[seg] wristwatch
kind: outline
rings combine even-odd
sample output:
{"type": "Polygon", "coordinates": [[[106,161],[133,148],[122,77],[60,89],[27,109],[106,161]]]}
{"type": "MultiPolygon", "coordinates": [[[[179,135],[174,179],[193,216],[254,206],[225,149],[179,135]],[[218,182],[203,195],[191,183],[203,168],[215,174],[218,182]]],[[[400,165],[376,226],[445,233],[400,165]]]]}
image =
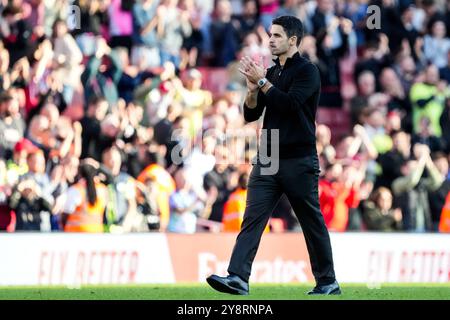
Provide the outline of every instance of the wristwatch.
{"type": "Polygon", "coordinates": [[[263,79],[258,80],[257,84],[259,87],[260,88],[261,88],[269,81],[265,78],[261,78],[263,79]]]}

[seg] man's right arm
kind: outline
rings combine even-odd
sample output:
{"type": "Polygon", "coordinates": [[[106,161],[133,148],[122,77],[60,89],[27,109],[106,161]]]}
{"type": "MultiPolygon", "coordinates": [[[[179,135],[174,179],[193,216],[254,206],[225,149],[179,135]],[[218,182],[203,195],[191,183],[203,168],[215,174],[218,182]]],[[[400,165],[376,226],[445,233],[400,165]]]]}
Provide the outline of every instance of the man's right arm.
{"type": "Polygon", "coordinates": [[[257,105],[257,98],[259,89],[254,91],[248,90],[247,95],[245,101],[245,105],[250,109],[254,109],[257,105]]]}
{"type": "Polygon", "coordinates": [[[258,89],[254,91],[249,90],[245,99],[244,107],[243,108],[244,114],[244,118],[246,122],[252,122],[257,120],[260,118],[265,106],[264,99],[264,95],[259,92],[260,90],[258,89]]]}

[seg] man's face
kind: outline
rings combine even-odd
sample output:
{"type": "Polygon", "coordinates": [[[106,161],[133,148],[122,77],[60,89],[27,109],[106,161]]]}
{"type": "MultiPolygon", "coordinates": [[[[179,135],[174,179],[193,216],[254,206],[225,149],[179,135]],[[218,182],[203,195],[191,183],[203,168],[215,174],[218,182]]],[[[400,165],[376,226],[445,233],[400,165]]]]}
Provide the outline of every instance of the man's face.
{"type": "Polygon", "coordinates": [[[398,150],[404,150],[410,148],[410,139],[408,135],[404,133],[399,133],[394,136],[393,141],[394,147],[398,150]]]}
{"type": "Polygon", "coordinates": [[[403,14],[402,16],[403,20],[407,23],[411,23],[413,18],[414,13],[411,7],[409,7],[403,14]]]}
{"type": "Polygon", "coordinates": [[[441,174],[447,176],[449,169],[449,164],[447,158],[443,157],[441,157],[435,160],[434,161],[435,166],[436,166],[441,174]]]}
{"type": "Polygon", "coordinates": [[[409,75],[414,75],[416,68],[415,62],[411,56],[409,56],[404,58],[403,58],[400,64],[400,67],[404,75],[408,74],[409,75]]]}
{"type": "Polygon", "coordinates": [[[19,14],[13,15],[15,14],[10,14],[4,17],[4,18],[9,25],[12,25],[17,22],[20,18],[19,19],[19,14]]]}
{"type": "Polygon", "coordinates": [[[382,72],[381,76],[380,81],[382,85],[386,88],[388,88],[396,84],[396,83],[398,79],[395,73],[392,69],[386,69],[382,72]]]}
{"type": "Polygon", "coordinates": [[[401,119],[399,114],[394,114],[387,117],[386,122],[387,127],[391,129],[389,130],[400,130],[401,126],[401,119]]]}
{"type": "Polygon", "coordinates": [[[320,10],[321,11],[325,13],[332,12],[334,7],[335,1],[336,0],[321,0],[318,2],[318,6],[320,10]]]}
{"type": "Polygon", "coordinates": [[[100,101],[95,107],[95,118],[100,121],[102,121],[105,117],[109,107],[107,101],[100,101]]]}
{"type": "Polygon", "coordinates": [[[243,9],[244,16],[245,15],[250,16],[258,14],[257,13],[257,9],[256,2],[254,1],[248,1],[245,5],[243,9]]]}
{"type": "Polygon", "coordinates": [[[6,116],[16,116],[19,112],[19,104],[17,99],[12,99],[3,103],[1,108],[1,112],[5,113],[6,116]]]}
{"type": "Polygon", "coordinates": [[[49,103],[51,104],[48,104],[42,109],[41,114],[49,120],[50,127],[51,127],[55,126],[58,121],[59,117],[59,111],[57,107],[53,104],[49,103]]]}
{"type": "Polygon", "coordinates": [[[226,17],[231,16],[232,10],[231,3],[227,0],[222,0],[217,3],[217,13],[219,17],[226,17]]]}
{"type": "Polygon", "coordinates": [[[438,68],[434,65],[430,65],[426,70],[425,76],[426,80],[427,83],[432,84],[437,84],[439,80],[439,72],[438,68]]]}
{"type": "Polygon", "coordinates": [[[282,26],[278,25],[272,25],[270,31],[270,38],[269,40],[271,53],[276,56],[279,56],[286,53],[289,50],[290,46],[290,40],[284,30],[282,26]]]}
{"type": "Polygon", "coordinates": [[[392,195],[388,192],[382,192],[379,197],[377,203],[379,207],[383,210],[387,210],[391,209],[392,205],[392,195]]]}
{"type": "Polygon", "coordinates": [[[111,171],[113,175],[117,175],[120,173],[121,163],[122,163],[121,156],[118,150],[110,149],[103,154],[103,164],[111,171]]]}
{"type": "Polygon", "coordinates": [[[437,38],[444,38],[446,33],[446,27],[444,23],[440,21],[436,22],[435,22],[432,28],[433,37],[434,36],[437,38]]]}
{"type": "Polygon", "coordinates": [[[45,159],[43,154],[39,152],[28,158],[28,163],[27,163],[30,172],[42,174],[45,173],[45,159]]]}
{"type": "Polygon", "coordinates": [[[361,77],[359,83],[359,87],[361,94],[367,96],[375,92],[375,79],[373,75],[369,74],[365,74],[365,75],[361,77]]]}

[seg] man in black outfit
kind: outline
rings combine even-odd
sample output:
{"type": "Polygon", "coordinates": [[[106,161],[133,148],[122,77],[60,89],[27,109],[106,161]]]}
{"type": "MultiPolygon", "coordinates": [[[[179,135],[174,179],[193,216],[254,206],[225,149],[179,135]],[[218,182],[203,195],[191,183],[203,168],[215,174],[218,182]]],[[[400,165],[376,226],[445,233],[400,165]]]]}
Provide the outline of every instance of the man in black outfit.
{"type": "Polygon", "coordinates": [[[299,55],[298,49],[303,33],[303,26],[300,20],[292,16],[282,16],[273,20],[270,32],[270,47],[272,54],[278,57],[274,66],[265,71],[260,64],[245,57],[241,60],[240,72],[246,76],[248,91],[244,106],[244,117],[247,122],[258,120],[265,108],[263,128],[267,130],[267,142],[262,138],[256,160],[249,178],[246,208],[243,223],[235,244],[228,269],[229,276],[225,277],[211,275],[206,281],[215,289],[224,293],[247,295],[249,291],[248,281],[251,273],[251,267],[259,245],[261,236],[272,212],[284,192],[287,196],[294,210],[303,230],[310,258],[312,269],[317,285],[307,294],[341,294],[340,289],[335,277],[330,239],[319,205],[318,192],[319,163],[316,149],[315,126],[315,117],[320,91],[320,76],[316,66],[299,55]],[[265,143],[273,161],[278,161],[278,170],[271,174],[265,174],[267,158],[262,152],[265,143]],[[275,143],[268,136],[278,129],[279,140],[275,143]],[[277,151],[280,157],[272,157],[277,151]]]}

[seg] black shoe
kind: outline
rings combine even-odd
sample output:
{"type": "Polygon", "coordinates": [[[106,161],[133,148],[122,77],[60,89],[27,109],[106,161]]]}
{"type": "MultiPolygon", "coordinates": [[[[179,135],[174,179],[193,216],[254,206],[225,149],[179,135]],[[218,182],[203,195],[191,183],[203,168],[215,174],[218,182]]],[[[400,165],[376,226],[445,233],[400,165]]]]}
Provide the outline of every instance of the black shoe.
{"type": "Polygon", "coordinates": [[[341,291],[339,285],[337,281],[336,281],[331,284],[327,285],[318,285],[312,290],[308,292],[308,295],[340,295],[341,293],[341,291]]]}
{"type": "Polygon", "coordinates": [[[230,275],[226,277],[222,277],[215,275],[211,275],[206,279],[209,285],[214,289],[220,292],[222,292],[237,295],[249,295],[249,284],[236,275],[230,275]]]}

